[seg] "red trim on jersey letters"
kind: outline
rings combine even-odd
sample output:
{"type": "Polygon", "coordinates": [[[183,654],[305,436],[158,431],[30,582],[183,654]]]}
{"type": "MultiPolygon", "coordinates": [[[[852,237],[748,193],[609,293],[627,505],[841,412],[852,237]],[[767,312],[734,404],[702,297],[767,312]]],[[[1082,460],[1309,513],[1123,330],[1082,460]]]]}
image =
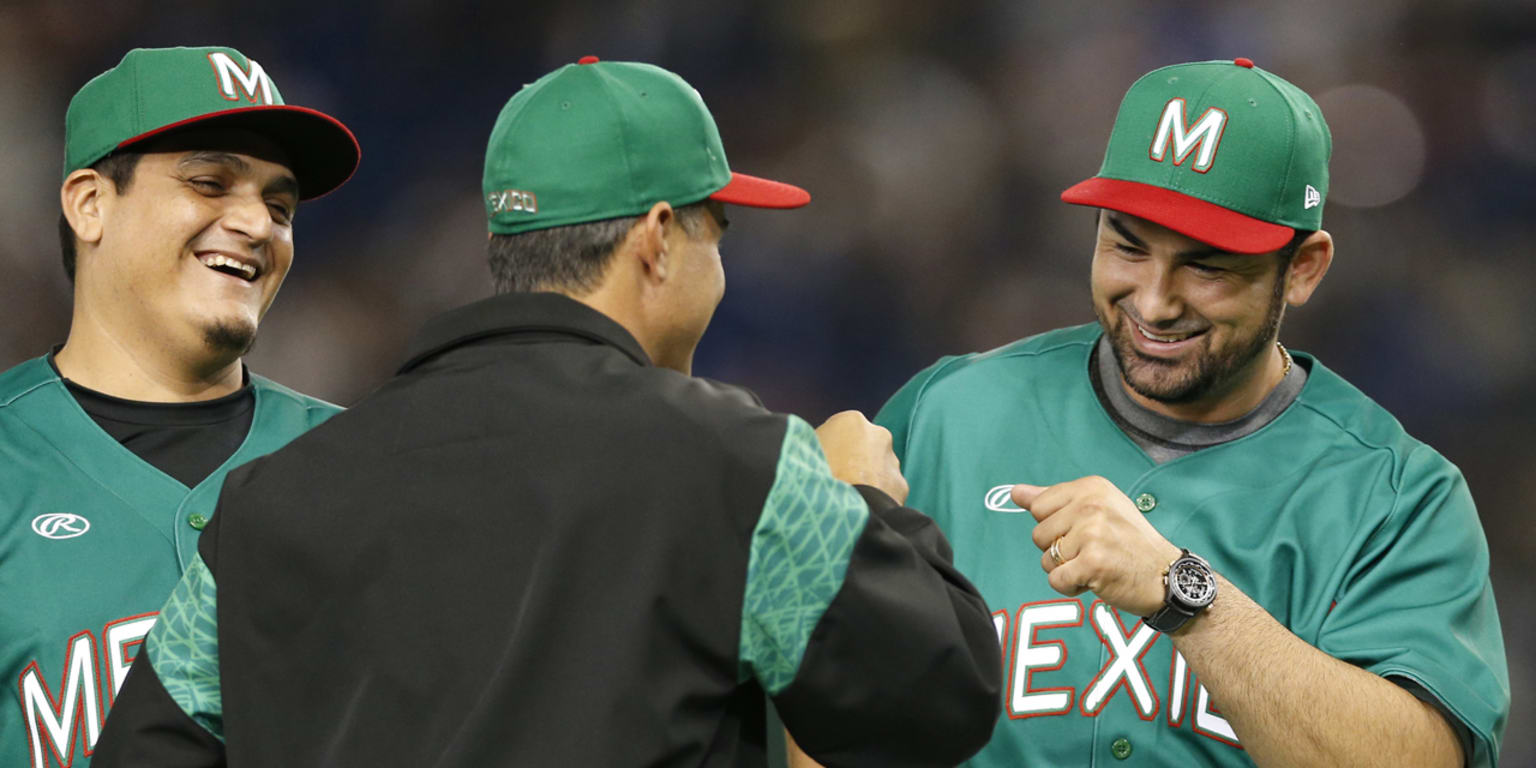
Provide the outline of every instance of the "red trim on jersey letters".
{"type": "Polygon", "coordinates": [[[1198,683],[1198,676],[1195,676],[1194,682],[1198,693],[1194,715],[1192,722],[1193,730],[1200,735],[1239,749],[1244,748],[1237,740],[1235,731],[1226,719],[1222,717],[1212,701],[1208,691],[1204,686],[1198,683]],[[1224,734],[1212,730],[1208,727],[1202,727],[1201,720],[1207,720],[1207,726],[1214,725],[1210,719],[1216,720],[1233,734],[1230,738],[1224,734]]]}
{"type": "Polygon", "coordinates": [[[1140,719],[1147,721],[1154,720],[1161,707],[1161,702],[1145,668],[1143,658],[1154,645],[1161,634],[1145,626],[1140,618],[1128,633],[1117,612],[1102,600],[1095,600],[1089,610],[1094,619],[1090,623],[1104,646],[1110,651],[1110,657],[1088,685],[1084,687],[1084,693],[1080,700],[1080,710],[1085,717],[1097,716],[1121,688],[1125,688],[1140,719]],[[1102,677],[1112,670],[1116,670],[1112,686],[1103,696],[1097,707],[1088,710],[1087,699],[1102,677]],[[1130,681],[1130,674],[1137,674],[1151,701],[1150,711],[1143,709],[1142,703],[1130,681]],[[1119,638],[1110,639],[1101,629],[1103,615],[1110,617],[1118,627],[1119,638]],[[1128,660],[1127,655],[1139,646],[1141,650],[1128,660]]]}
{"type": "Polygon", "coordinates": [[[142,633],[127,642],[119,643],[113,636],[113,629],[119,626],[158,617],[158,610],[126,617],[105,624],[101,637],[103,654],[108,656],[108,666],[111,674],[106,686],[108,709],[115,704],[115,693],[120,688],[129,668],[138,655],[136,651],[132,657],[127,655],[128,649],[141,646],[154,623],[153,619],[142,633]]]}
{"type": "Polygon", "coordinates": [[[1063,640],[1057,639],[1039,642],[1037,635],[1040,629],[1080,627],[1085,616],[1081,600],[1073,598],[1042,601],[1022,604],[1018,610],[1013,637],[1013,650],[1011,654],[1007,700],[1008,717],[1013,719],[1062,714],[1071,710],[1077,691],[1071,686],[1036,689],[1031,685],[1034,673],[1060,670],[1068,659],[1068,648],[1063,640]],[[1047,711],[1018,711],[1015,705],[1030,695],[1064,693],[1067,702],[1064,707],[1047,711]],[[1044,623],[1026,622],[1026,613],[1032,610],[1038,611],[1049,606],[1073,606],[1075,620],[1044,623]],[[1033,648],[1043,649],[1052,645],[1059,649],[1059,657],[1054,664],[1026,664],[1020,669],[1021,655],[1033,648]],[[1019,640],[1029,626],[1029,636],[1023,648],[1019,648],[1019,640]]]}
{"type": "Polygon", "coordinates": [[[87,728],[83,755],[89,758],[93,753],[95,738],[99,736],[102,717],[99,658],[94,635],[90,630],[83,630],[69,638],[58,700],[54,696],[35,659],[24,668],[18,679],[18,694],[28,739],[28,753],[32,768],[47,768],[47,758],[41,755],[41,740],[46,736],[51,754],[61,768],[68,768],[73,764],[75,744],[80,741],[80,729],[87,728]],[[29,715],[35,711],[28,702],[26,681],[29,674],[35,679],[38,687],[52,709],[56,721],[62,728],[65,708],[71,703],[78,703],[79,707],[68,725],[68,758],[61,754],[55,739],[47,733],[47,726],[39,720],[30,720],[29,715]],[[82,636],[87,639],[86,644],[90,658],[90,679],[82,682],[73,701],[66,699],[77,645],[82,636]],[[86,695],[95,695],[95,719],[93,720],[85,699],[86,695]],[[41,756],[42,764],[36,761],[41,756]]]}

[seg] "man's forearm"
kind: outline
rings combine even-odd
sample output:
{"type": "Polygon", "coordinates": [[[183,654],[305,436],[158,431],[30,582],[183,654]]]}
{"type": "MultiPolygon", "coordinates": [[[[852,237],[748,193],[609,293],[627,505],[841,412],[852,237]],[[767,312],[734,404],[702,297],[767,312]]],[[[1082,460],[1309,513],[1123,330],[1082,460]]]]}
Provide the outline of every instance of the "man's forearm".
{"type": "Polygon", "coordinates": [[[1436,709],[1390,681],[1319,651],[1296,636],[1229,582],[1219,577],[1218,598],[1204,613],[1171,636],[1176,647],[1199,676],[1253,760],[1260,766],[1371,765],[1462,766],[1462,747],[1452,727],[1436,709]]]}

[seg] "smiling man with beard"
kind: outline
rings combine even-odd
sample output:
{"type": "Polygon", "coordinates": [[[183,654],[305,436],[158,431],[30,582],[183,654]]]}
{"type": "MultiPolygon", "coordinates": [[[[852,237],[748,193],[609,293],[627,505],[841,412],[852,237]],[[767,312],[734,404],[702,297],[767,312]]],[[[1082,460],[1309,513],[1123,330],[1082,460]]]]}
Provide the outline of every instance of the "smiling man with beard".
{"type": "Polygon", "coordinates": [[[123,678],[172,587],[194,556],[226,472],[273,450],[336,412],[336,407],[248,373],[241,362],[293,261],[293,216],[299,203],[341,186],[358,164],[358,144],[341,122],[313,110],[287,105],[262,67],[231,48],[135,49],[73,96],[67,114],[60,229],[64,268],[75,290],[71,327],[63,347],[0,374],[0,663],[12,693],[0,698],[0,764],[8,766],[86,766],[123,678]]]}
{"type": "Polygon", "coordinates": [[[1239,58],[1160,68],[1136,81],[1122,101],[1100,174],[1065,191],[1065,202],[1099,208],[1091,274],[1095,324],[1050,331],[988,352],[942,359],[901,388],[876,419],[892,432],[915,506],[929,512],[954,544],[955,562],[991,604],[1005,671],[1002,720],[973,765],[1108,765],[1131,758],[1169,765],[1495,765],[1509,706],[1508,674],[1489,574],[1489,552],[1467,484],[1454,464],[1407,434],[1392,416],[1309,354],[1288,352],[1278,338],[1285,310],[1309,301],[1335,255],[1332,238],[1321,227],[1332,141],[1320,110],[1300,88],[1239,58]]]}

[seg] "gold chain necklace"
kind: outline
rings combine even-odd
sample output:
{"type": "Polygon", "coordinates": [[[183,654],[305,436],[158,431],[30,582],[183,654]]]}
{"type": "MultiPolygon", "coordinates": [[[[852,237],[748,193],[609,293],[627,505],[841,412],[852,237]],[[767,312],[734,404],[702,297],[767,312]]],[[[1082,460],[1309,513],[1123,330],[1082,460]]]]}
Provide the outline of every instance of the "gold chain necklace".
{"type": "Polygon", "coordinates": [[[1284,361],[1284,365],[1282,373],[1282,380],[1290,373],[1293,363],[1292,358],[1286,348],[1277,339],[1276,345],[1284,361]]]}

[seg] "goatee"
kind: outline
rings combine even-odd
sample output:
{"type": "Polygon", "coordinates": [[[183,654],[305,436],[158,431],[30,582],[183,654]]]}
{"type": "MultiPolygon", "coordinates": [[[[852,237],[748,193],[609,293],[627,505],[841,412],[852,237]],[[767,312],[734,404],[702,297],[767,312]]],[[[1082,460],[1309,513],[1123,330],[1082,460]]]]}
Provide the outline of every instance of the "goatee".
{"type": "Polygon", "coordinates": [[[204,339],[210,350],[242,358],[252,349],[256,338],[256,329],[254,325],[224,321],[219,321],[204,327],[204,339]]]}

